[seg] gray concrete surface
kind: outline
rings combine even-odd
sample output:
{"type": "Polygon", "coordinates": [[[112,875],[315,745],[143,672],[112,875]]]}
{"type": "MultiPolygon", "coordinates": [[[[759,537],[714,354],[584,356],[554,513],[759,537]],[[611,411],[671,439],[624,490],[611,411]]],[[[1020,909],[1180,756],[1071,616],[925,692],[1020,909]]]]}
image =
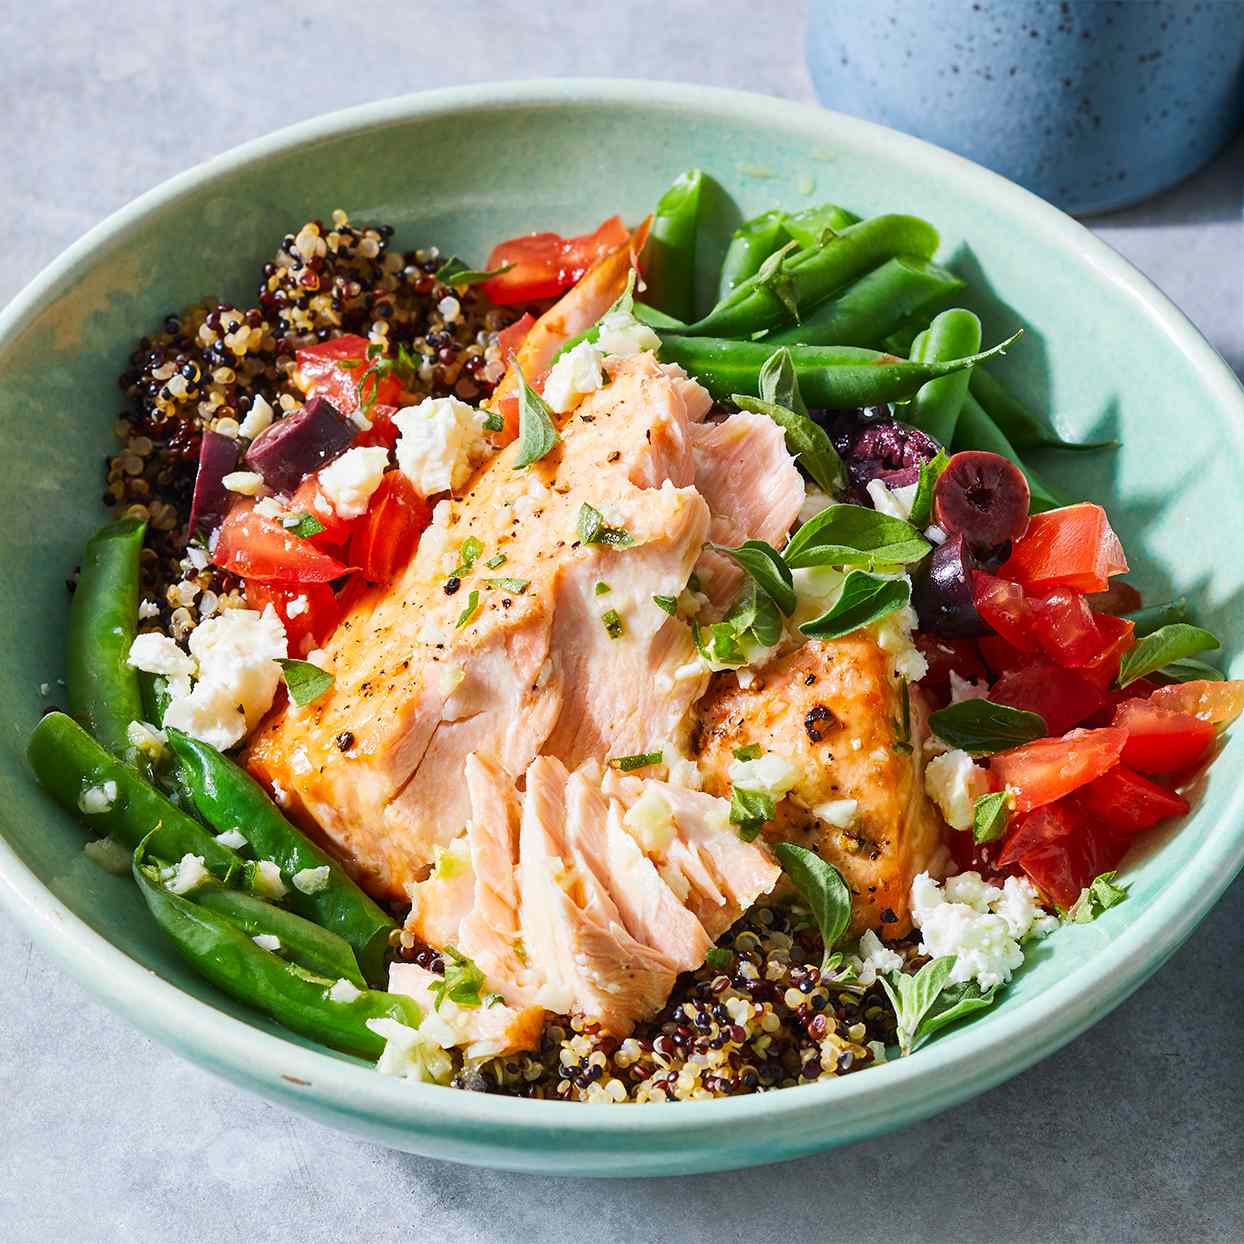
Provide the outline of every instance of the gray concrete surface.
{"type": "MultiPolygon", "coordinates": [[[[966,1106],[898,1134],[778,1167],[672,1181],[556,1181],[465,1169],[360,1144],[235,1091],[157,1047],[111,1016],[0,917],[0,1237],[21,1242],[67,1237],[89,1241],[534,1241],[920,1240],[1145,1241],[1222,1240],[1244,1238],[1244,991],[1244,885],[1236,884],[1188,944],[1141,993],[1056,1057],[966,1106]]],[[[5,239],[0,304],[86,228],[171,173],[267,130],[340,106],[455,81],[578,74],[694,80],[811,99],[802,59],[803,6],[723,1],[525,4],[476,0],[386,5],[214,3],[178,5],[129,0],[95,3],[0,3],[0,209],[5,239]]],[[[1150,204],[1092,222],[1094,228],[1166,289],[1238,370],[1244,370],[1244,144],[1238,143],[1208,171],[1150,204]]]]}

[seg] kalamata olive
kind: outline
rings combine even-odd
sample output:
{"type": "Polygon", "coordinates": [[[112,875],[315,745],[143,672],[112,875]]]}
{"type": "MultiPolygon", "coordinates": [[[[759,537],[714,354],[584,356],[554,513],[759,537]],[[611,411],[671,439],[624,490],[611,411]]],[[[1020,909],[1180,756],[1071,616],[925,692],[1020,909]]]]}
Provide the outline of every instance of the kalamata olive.
{"type": "Polygon", "coordinates": [[[1014,464],[997,454],[983,451],[966,451],[953,455],[934,488],[932,514],[934,523],[949,534],[963,534],[974,550],[987,550],[1019,537],[1027,527],[1030,496],[1027,480],[1014,464]]]}
{"type": "Polygon", "coordinates": [[[303,408],[278,419],[253,441],[245,456],[246,465],[262,476],[268,486],[279,492],[293,492],[305,476],[342,453],[354,438],[358,428],[323,397],[316,396],[310,399],[303,408]]]}
{"type": "Polygon", "coordinates": [[[948,637],[975,636],[988,633],[989,629],[978,613],[973,603],[972,576],[979,566],[965,538],[960,534],[949,538],[928,556],[913,576],[912,604],[918,616],[921,631],[948,637]]]}
{"type": "Polygon", "coordinates": [[[197,472],[195,477],[189,524],[190,534],[210,535],[222,522],[234,497],[224,486],[224,477],[236,469],[239,447],[235,440],[208,429],[202,434],[197,472]]]}
{"type": "Polygon", "coordinates": [[[861,411],[815,413],[827,424],[830,437],[839,453],[851,482],[852,498],[862,504],[870,504],[866,490],[870,480],[879,479],[891,489],[916,483],[921,466],[935,457],[940,447],[937,441],[919,429],[895,420],[887,407],[872,407],[861,411]]]}

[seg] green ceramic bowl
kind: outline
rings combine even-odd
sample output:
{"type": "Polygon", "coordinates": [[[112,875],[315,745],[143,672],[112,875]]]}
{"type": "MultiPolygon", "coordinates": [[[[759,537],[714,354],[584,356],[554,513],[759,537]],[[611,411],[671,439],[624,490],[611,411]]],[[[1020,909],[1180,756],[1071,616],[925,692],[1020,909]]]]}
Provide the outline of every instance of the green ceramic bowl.
{"type": "Polygon", "coordinates": [[[583,230],[614,211],[638,220],[677,171],[699,164],[733,192],[736,206],[716,205],[722,236],[736,213],[831,198],[859,212],[914,211],[937,223],[947,258],[978,286],[991,341],[1024,323],[1028,334],[1004,364],[1013,384],[1075,435],[1117,430],[1126,443],[1119,453],[1045,463],[1069,490],[1107,502],[1134,564],[1136,581],[1157,600],[1184,591],[1203,603],[1203,620],[1224,635],[1244,635],[1244,561],[1237,546],[1244,527],[1244,394],[1225,364],[1160,292],[1078,224],[1005,180],[953,155],[871,124],[770,98],[655,83],[558,82],[460,88],[368,106],[291,128],[171,180],[93,230],[33,282],[0,316],[0,556],[9,588],[0,597],[0,689],[8,721],[0,739],[0,898],[36,940],[115,1009],[196,1063],[317,1119],[391,1146],[454,1160],[523,1170],[604,1175],[673,1174],[769,1162],[881,1132],[946,1108],[1015,1074],[1077,1035],[1141,984],[1191,932],[1244,862],[1243,730],[1237,729],[1200,791],[1187,825],[1137,851],[1125,866],[1131,897],[1092,924],[1063,929],[1041,946],[992,1012],[937,1039],[913,1057],[834,1082],[725,1101],[619,1108],[508,1100],[388,1080],[360,1063],[313,1048],[225,999],[184,970],[149,920],[129,881],[103,874],[82,855],[82,831],[38,791],[22,760],[25,737],[62,673],[67,574],[100,517],[100,467],[119,405],[115,380],[136,337],[208,291],[246,304],[258,269],[286,228],[341,206],[355,217],[393,222],[403,243],[433,242],[480,262],[496,238],[548,227],[583,230]]]}

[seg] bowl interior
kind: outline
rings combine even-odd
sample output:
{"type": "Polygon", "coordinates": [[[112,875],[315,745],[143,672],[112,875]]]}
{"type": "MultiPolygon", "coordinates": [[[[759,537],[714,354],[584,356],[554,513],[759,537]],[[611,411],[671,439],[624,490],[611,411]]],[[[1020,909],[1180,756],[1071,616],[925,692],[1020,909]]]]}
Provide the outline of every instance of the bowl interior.
{"type": "MultiPolygon", "coordinates": [[[[1233,775],[1244,753],[1240,730],[1197,793],[1194,814],[1181,830],[1141,844],[1124,866],[1131,897],[1093,924],[1064,929],[1042,946],[993,1011],[942,1038],[906,1067],[745,1102],[655,1108],[650,1123],[591,1112],[572,1122],[523,1102],[462,1102],[463,1096],[385,1083],[363,1108],[352,1061],[295,1049],[304,1043],[229,1002],[184,970],[149,921],[128,880],[107,876],[82,856],[82,831],[39,793],[22,760],[26,733],[46,704],[62,704],[66,582],[86,536],[102,518],[102,466],[121,404],[116,379],[138,337],[205,293],[250,306],[261,267],[287,230],[341,206],[356,220],[392,223],[402,248],[435,243],[479,266],[496,239],[534,229],[585,230],[614,212],[637,221],[678,171],[699,164],[726,190],[711,201],[712,231],[722,240],[739,219],[777,204],[791,209],[830,199],[861,213],[913,211],[940,228],[943,259],[971,280],[990,343],[1022,325],[1027,333],[998,370],[1069,436],[1119,435],[1120,451],[1088,456],[1046,454],[1037,464],[1069,493],[1104,501],[1126,545],[1137,585],[1154,601],[1185,594],[1197,601],[1201,620],[1226,638],[1244,633],[1244,498],[1236,477],[1244,441],[1239,387],[1194,332],[1116,257],[1063,216],[975,166],[890,132],[823,112],[737,94],[633,84],[560,84],[440,92],[303,126],[172,182],[88,236],[0,317],[0,556],[9,590],[0,595],[0,695],[8,708],[0,735],[4,894],[80,969],[89,944],[97,988],[136,1015],[158,996],[169,1009],[160,1034],[210,1063],[205,1044],[288,1052],[284,1066],[313,1067],[322,1092],[294,1103],[402,1146],[473,1160],[603,1173],[637,1128],[670,1143],[681,1127],[705,1127],[700,1141],[663,1148],[662,1169],[698,1169],[766,1160],[880,1129],[934,1108],[936,1095],[917,1092],[922,1061],[933,1074],[982,1088],[1067,1038],[1092,1017],[1067,1015],[1037,1039],[1042,1000],[1096,990],[1113,1005],[1166,956],[1238,867],[1241,836],[1233,775]],[[165,993],[139,997],[141,980],[86,932],[210,1007],[279,1036],[279,1047],[165,993]],[[781,1134],[712,1127],[716,1119],[780,1119],[794,1109],[781,1134]],[[1176,878],[1186,885],[1183,922],[1158,924],[1176,878]],[[609,1144],[583,1146],[587,1117],[609,1144]]],[[[217,1069],[275,1093],[274,1077],[221,1052],[217,1069]]],[[[1227,668],[1244,669],[1229,638],[1227,668]]]]}

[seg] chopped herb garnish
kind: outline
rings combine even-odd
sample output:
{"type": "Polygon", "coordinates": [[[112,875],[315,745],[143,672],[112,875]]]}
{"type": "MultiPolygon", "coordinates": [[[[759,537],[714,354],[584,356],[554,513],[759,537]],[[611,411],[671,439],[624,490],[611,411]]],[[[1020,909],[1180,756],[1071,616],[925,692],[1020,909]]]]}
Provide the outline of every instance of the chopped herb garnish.
{"type": "Polygon", "coordinates": [[[488,994],[484,998],[484,1005],[489,1008],[503,1003],[504,999],[500,993],[493,992],[488,994]]]}
{"type": "Polygon", "coordinates": [[[726,948],[714,946],[708,949],[705,958],[706,965],[718,971],[723,971],[732,966],[733,958],[733,952],[726,948]]]}
{"type": "Polygon", "coordinates": [[[913,499],[909,522],[913,527],[922,530],[928,526],[931,519],[933,492],[936,483],[950,461],[945,449],[939,449],[935,457],[921,466],[918,479],[917,490],[913,499]]]}
{"type": "Polygon", "coordinates": [[[653,752],[610,758],[607,764],[623,772],[629,772],[661,763],[663,759],[663,752],[659,750],[653,752]]]}
{"type": "Polygon", "coordinates": [[[998,990],[997,984],[983,994],[975,981],[951,985],[948,980],[955,963],[955,956],[944,956],[927,962],[915,975],[896,971],[881,979],[881,983],[891,1002],[897,1021],[897,1037],[901,1055],[907,1056],[937,1030],[991,1004],[998,990]]]}
{"type": "Polygon", "coordinates": [[[620,638],[624,632],[624,625],[621,617],[616,610],[610,609],[602,615],[601,620],[609,637],[613,639],[620,638]]]}
{"type": "Polygon", "coordinates": [[[594,594],[598,596],[608,594],[612,590],[609,583],[602,581],[598,581],[594,587],[594,594]]]}
{"type": "Polygon", "coordinates": [[[519,393],[519,428],[518,451],[513,465],[515,469],[526,467],[546,456],[558,442],[558,435],[551,411],[544,399],[528,384],[515,356],[511,351],[510,362],[517,374],[519,393]]]}
{"type": "Polygon", "coordinates": [[[452,255],[435,271],[435,278],[444,284],[459,287],[475,285],[506,273],[514,267],[513,263],[506,263],[491,271],[471,270],[458,257],[452,255]]]}
{"type": "Polygon", "coordinates": [[[326,530],[325,525],[312,515],[304,513],[282,520],[282,525],[294,535],[303,539],[307,539],[326,530]]]}
{"type": "Polygon", "coordinates": [[[1000,791],[979,796],[974,803],[972,831],[974,840],[978,845],[994,841],[1005,835],[1009,819],[1009,810],[1012,797],[1008,791],[1000,791]]]}
{"type": "Polygon", "coordinates": [[[745,762],[754,760],[760,758],[763,754],[763,750],[759,744],[752,743],[734,748],[732,753],[735,759],[745,762]]]}
{"type": "Polygon", "coordinates": [[[796,598],[791,571],[778,552],[765,542],[758,540],[749,540],[737,548],[715,545],[708,546],[734,560],[743,570],[749,574],[757,587],[768,595],[787,617],[794,613],[796,605],[796,598]]]}
{"type": "Polygon", "coordinates": [[[503,553],[499,553],[485,561],[484,566],[490,569],[497,569],[507,561],[507,555],[503,553]]]}
{"type": "Polygon", "coordinates": [[[450,574],[450,578],[459,578],[471,570],[479,556],[483,552],[484,546],[480,540],[472,536],[464,541],[459,550],[459,563],[450,574]]]}
{"type": "Polygon", "coordinates": [[[837,600],[827,612],[812,620],[801,625],[799,629],[805,635],[823,639],[843,637],[904,607],[910,602],[911,584],[907,577],[893,578],[880,577],[860,570],[853,570],[847,575],[837,600]]]}
{"type": "Polygon", "coordinates": [[[479,603],[479,591],[473,589],[469,594],[467,603],[458,618],[455,629],[459,629],[465,626],[478,611],[479,603]]]}
{"type": "Polygon", "coordinates": [[[487,586],[501,590],[520,594],[524,593],[530,585],[530,580],[503,577],[485,579],[484,581],[487,586]]]}
{"type": "Polygon", "coordinates": [[[675,615],[677,611],[677,598],[672,596],[654,595],[652,598],[653,602],[666,613],[671,616],[675,615]]]}
{"type": "Polygon", "coordinates": [[[831,953],[846,931],[851,919],[851,893],[837,868],[812,851],[794,844],[785,842],[775,844],[774,850],[784,871],[808,904],[823,938],[823,966],[828,964],[831,953]]]}
{"type": "Polygon", "coordinates": [[[904,677],[900,682],[900,717],[892,722],[894,730],[894,748],[898,753],[907,754],[912,753],[911,728],[910,693],[908,680],[904,677]]]}
{"type": "Polygon", "coordinates": [[[988,755],[1020,746],[1046,736],[1048,732],[1046,722],[1039,714],[992,702],[986,699],[974,698],[950,705],[931,714],[929,724],[934,733],[952,748],[960,748],[975,756],[988,755]]]}
{"type": "Polygon", "coordinates": [[[461,1007],[470,1008],[479,1007],[482,1001],[481,992],[486,982],[484,974],[473,961],[448,945],[440,952],[444,965],[444,976],[430,984],[430,991],[435,998],[435,1009],[439,1010],[443,1002],[447,999],[461,1007]]]}
{"type": "Polygon", "coordinates": [[[585,501],[579,511],[577,527],[579,542],[584,545],[600,544],[624,547],[633,543],[632,537],[622,527],[606,525],[603,514],[585,501]]]}
{"type": "Polygon", "coordinates": [[[281,659],[277,662],[281,667],[290,698],[299,707],[312,703],[330,689],[334,682],[334,676],[309,662],[295,659],[281,659]]]}
{"type": "Polygon", "coordinates": [[[1219,641],[1211,632],[1189,624],[1176,622],[1162,627],[1143,637],[1123,656],[1116,685],[1122,689],[1137,679],[1159,670],[1173,662],[1191,657],[1195,653],[1219,648],[1219,641]]]}
{"type": "Polygon", "coordinates": [[[773,819],[776,809],[775,801],[768,792],[748,789],[734,786],[731,793],[729,821],[738,827],[739,838],[749,842],[756,838],[765,823],[773,819]]]}
{"type": "Polygon", "coordinates": [[[1127,896],[1127,889],[1114,883],[1118,872],[1112,870],[1099,875],[1085,888],[1067,913],[1067,921],[1081,923],[1090,922],[1103,912],[1125,900],[1127,896]]]}
{"type": "Polygon", "coordinates": [[[491,411],[489,411],[484,414],[483,425],[484,430],[491,432],[501,432],[504,428],[504,420],[500,415],[491,411]]]}

